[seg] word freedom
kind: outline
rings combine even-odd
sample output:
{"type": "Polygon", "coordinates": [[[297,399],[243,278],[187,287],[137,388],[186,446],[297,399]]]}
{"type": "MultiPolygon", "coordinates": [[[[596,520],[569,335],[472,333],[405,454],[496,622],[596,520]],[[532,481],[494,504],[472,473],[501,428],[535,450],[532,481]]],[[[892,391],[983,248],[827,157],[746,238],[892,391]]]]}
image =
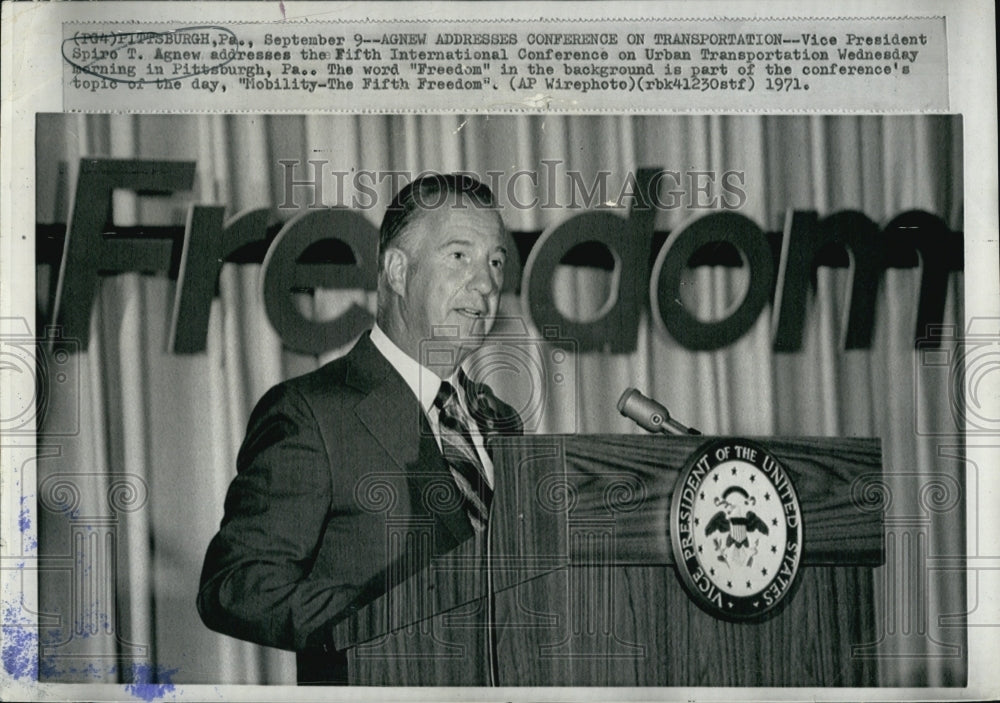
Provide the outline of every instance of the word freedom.
{"type": "MultiPolygon", "coordinates": [[[[911,266],[888,257],[887,252],[917,251],[922,266],[915,338],[920,339],[942,322],[955,235],[937,215],[915,210],[900,214],[882,228],[857,210],[837,212],[821,218],[813,211],[789,211],[780,244],[779,265],[766,234],[749,217],[719,209],[672,231],[651,262],[657,209],[648,197],[661,169],[639,169],[634,176],[636,187],[624,217],[606,208],[580,211],[544,231],[528,254],[520,284],[523,312],[538,330],[558,330],[558,337],[573,340],[579,351],[631,352],[637,348],[639,323],[646,309],[679,344],[696,351],[728,347],[750,330],[770,302],[773,349],[793,352],[801,347],[810,281],[821,251],[833,245],[849,250],[852,263],[842,336],[844,348],[871,348],[879,279],[887,266],[911,266]],[[744,296],[720,321],[704,322],[680,304],[683,271],[699,252],[727,244],[736,249],[750,275],[744,296]],[[564,257],[576,247],[596,243],[609,249],[616,264],[612,291],[599,319],[581,322],[564,317],[555,303],[551,282],[564,257]]],[[[332,320],[306,318],[297,298],[303,291],[322,289],[376,290],[378,229],[357,210],[333,207],[306,209],[285,223],[269,244],[267,231],[273,208],[251,209],[224,221],[224,205],[191,205],[182,236],[107,237],[114,190],[167,194],[194,188],[195,162],[83,159],[80,165],[74,208],[67,229],[51,321],[62,328],[64,338],[77,340],[87,349],[91,313],[101,276],[130,271],[178,273],[167,345],[173,353],[197,353],[205,350],[210,311],[222,265],[240,252],[261,244],[267,247],[260,273],[260,287],[267,316],[287,348],[315,355],[347,344],[372,324],[372,315],[357,304],[332,320]],[[348,256],[328,256],[335,249],[348,256]]]]}

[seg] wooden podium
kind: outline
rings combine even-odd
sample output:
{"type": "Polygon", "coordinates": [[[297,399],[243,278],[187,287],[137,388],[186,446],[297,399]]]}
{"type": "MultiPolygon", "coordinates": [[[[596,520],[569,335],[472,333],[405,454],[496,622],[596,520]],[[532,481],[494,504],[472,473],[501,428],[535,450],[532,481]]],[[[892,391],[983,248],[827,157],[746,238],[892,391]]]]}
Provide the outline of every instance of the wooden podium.
{"type": "MultiPolygon", "coordinates": [[[[876,659],[852,655],[852,649],[877,640],[872,569],[884,562],[882,512],[867,509],[858,492],[881,476],[881,454],[878,439],[755,439],[784,464],[798,494],[803,516],[803,542],[799,580],[777,611],[761,622],[736,623],[718,619],[696,606],[676,575],[668,525],[669,503],[682,465],[709,437],[551,435],[499,439],[494,447],[497,487],[490,530],[408,577],[389,582],[387,593],[341,622],[335,630],[336,647],[348,653],[350,683],[367,685],[524,686],[877,686],[876,659]]],[[[390,523],[386,537],[401,560],[420,559],[434,541],[427,519],[390,523]]]]}

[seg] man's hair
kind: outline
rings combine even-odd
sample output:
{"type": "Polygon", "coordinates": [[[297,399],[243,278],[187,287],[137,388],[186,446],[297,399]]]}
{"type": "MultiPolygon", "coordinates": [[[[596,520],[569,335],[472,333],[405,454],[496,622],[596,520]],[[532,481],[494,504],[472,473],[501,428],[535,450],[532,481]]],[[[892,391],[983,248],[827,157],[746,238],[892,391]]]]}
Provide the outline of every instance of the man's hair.
{"type": "Polygon", "coordinates": [[[464,208],[469,206],[462,202],[462,196],[467,196],[474,207],[496,209],[497,205],[493,191],[486,185],[468,174],[440,174],[434,173],[419,176],[404,187],[395,195],[387,210],[380,226],[378,258],[379,271],[383,266],[385,252],[422,213],[442,207],[464,208]]]}

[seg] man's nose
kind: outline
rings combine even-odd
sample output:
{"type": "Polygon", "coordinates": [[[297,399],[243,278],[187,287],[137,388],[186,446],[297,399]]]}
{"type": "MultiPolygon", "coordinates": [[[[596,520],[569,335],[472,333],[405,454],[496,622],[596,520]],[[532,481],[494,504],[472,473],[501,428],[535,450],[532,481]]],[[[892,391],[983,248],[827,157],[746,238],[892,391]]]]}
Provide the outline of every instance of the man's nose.
{"type": "Polygon", "coordinates": [[[469,288],[485,296],[494,293],[497,289],[497,284],[493,277],[489,262],[475,266],[468,284],[469,288]]]}

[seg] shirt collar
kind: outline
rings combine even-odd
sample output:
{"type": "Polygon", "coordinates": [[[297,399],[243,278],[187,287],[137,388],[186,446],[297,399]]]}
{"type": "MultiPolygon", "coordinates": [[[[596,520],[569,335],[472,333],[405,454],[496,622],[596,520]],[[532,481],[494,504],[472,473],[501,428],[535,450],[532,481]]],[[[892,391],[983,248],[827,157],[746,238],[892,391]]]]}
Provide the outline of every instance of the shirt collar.
{"type": "MultiPolygon", "coordinates": [[[[371,341],[378,350],[402,377],[417,398],[425,412],[429,412],[432,407],[442,381],[438,375],[414,359],[395,344],[376,323],[371,332],[371,341]]],[[[457,388],[458,381],[458,371],[450,378],[450,383],[457,388]]]]}

